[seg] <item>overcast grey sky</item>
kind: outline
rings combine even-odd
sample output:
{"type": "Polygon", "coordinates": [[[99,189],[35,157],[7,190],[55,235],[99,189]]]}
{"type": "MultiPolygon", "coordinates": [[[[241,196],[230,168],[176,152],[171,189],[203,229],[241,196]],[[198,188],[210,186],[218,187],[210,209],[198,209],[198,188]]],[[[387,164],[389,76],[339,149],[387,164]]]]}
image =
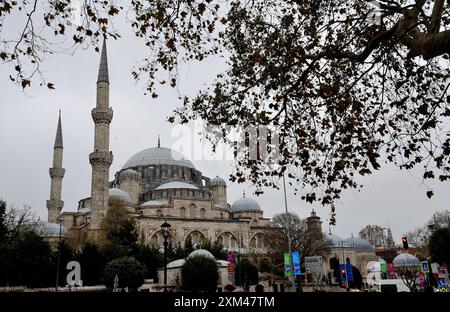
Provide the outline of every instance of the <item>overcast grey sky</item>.
{"type": "MultiPolygon", "coordinates": [[[[93,135],[94,127],[90,111],[95,105],[96,80],[100,55],[92,50],[80,50],[74,55],[61,54],[47,58],[42,68],[46,77],[55,84],[56,90],[51,91],[33,86],[24,92],[8,80],[9,71],[3,66],[0,71],[0,198],[17,205],[30,205],[43,220],[47,218],[46,203],[50,190],[50,181],[48,170],[52,162],[52,151],[57,125],[58,109],[62,110],[64,145],[64,156],[63,165],[66,170],[63,186],[64,211],[76,211],[78,199],[90,196],[91,167],[87,157],[93,149],[93,135]]],[[[160,90],[160,95],[156,100],[144,95],[142,86],[134,82],[131,76],[131,69],[145,54],[145,48],[128,30],[122,32],[122,39],[108,41],[108,54],[110,81],[110,104],[114,111],[110,140],[114,158],[110,173],[110,177],[123,166],[127,159],[145,148],[156,146],[158,135],[161,135],[162,146],[170,147],[178,139],[171,135],[173,127],[165,118],[179,105],[178,93],[192,95],[214,78],[215,74],[225,69],[223,61],[217,58],[210,59],[203,64],[192,63],[181,68],[178,91],[168,87],[160,90]]],[[[360,180],[366,185],[361,192],[347,191],[336,205],[337,215],[337,225],[332,231],[343,237],[349,237],[352,233],[357,234],[362,227],[368,224],[390,225],[397,243],[403,233],[425,223],[434,212],[447,209],[450,197],[449,184],[433,183],[435,195],[431,200],[425,196],[426,188],[421,185],[420,172],[405,172],[393,167],[385,167],[372,176],[360,180]]],[[[243,189],[260,203],[266,217],[285,211],[282,191],[269,190],[257,198],[252,193],[251,185],[228,184],[228,200],[230,204],[241,197],[243,189]]],[[[233,165],[231,161],[201,161],[192,159],[197,168],[205,175],[212,177],[216,175],[227,177],[233,165]]],[[[306,218],[313,207],[303,202],[289,188],[288,209],[306,218]]],[[[328,229],[329,208],[315,206],[317,213],[322,218],[324,231],[328,229]]]]}

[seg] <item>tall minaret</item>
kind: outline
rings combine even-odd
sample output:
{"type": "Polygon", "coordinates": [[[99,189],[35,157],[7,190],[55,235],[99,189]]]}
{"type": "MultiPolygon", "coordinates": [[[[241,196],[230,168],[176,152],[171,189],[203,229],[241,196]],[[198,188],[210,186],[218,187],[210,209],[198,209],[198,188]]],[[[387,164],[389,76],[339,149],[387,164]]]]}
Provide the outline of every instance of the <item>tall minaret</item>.
{"type": "Polygon", "coordinates": [[[109,169],[113,159],[112,152],[109,151],[109,127],[113,116],[113,112],[109,105],[109,82],[107,58],[106,42],[104,39],[101,55],[101,59],[98,73],[96,106],[92,111],[92,117],[95,124],[94,152],[89,155],[89,159],[92,166],[91,199],[91,203],[90,230],[99,230],[102,218],[106,215],[108,204],[109,180],[109,169]]]}
{"type": "Polygon", "coordinates": [[[61,199],[62,187],[62,180],[66,170],[62,168],[63,150],[62,125],[61,127],[61,112],[59,112],[59,116],[57,130],[54,147],[53,162],[53,166],[49,169],[49,173],[51,178],[51,183],[50,198],[47,202],[48,216],[48,222],[53,223],[57,223],[58,216],[59,216],[64,205],[64,203],[61,199]]]}

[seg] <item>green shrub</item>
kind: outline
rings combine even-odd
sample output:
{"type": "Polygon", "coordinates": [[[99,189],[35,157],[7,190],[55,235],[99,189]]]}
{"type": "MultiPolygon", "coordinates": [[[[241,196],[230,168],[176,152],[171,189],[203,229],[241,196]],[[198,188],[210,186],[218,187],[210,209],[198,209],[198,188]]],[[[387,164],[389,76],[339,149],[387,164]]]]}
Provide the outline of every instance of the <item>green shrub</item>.
{"type": "Polygon", "coordinates": [[[111,261],[106,265],[103,276],[103,281],[105,285],[109,288],[113,288],[114,284],[114,279],[117,274],[118,277],[118,287],[123,288],[127,287],[134,291],[144,283],[145,267],[133,257],[123,257],[111,261]]]}
{"type": "Polygon", "coordinates": [[[188,258],[182,269],[182,286],[183,290],[188,291],[215,291],[217,287],[218,277],[218,268],[215,260],[213,259],[202,256],[193,256],[195,257],[188,258]]]}

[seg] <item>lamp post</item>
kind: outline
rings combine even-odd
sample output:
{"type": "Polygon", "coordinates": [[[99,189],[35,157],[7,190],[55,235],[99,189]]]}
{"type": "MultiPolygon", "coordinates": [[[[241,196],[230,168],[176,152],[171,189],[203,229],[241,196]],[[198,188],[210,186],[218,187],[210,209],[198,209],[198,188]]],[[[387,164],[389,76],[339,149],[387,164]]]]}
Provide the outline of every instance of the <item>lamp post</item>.
{"type": "Polygon", "coordinates": [[[288,243],[288,247],[290,267],[290,271],[291,275],[290,274],[289,278],[294,289],[296,289],[295,278],[293,270],[292,259],[291,240],[290,230],[288,222],[289,221],[289,217],[287,204],[286,185],[285,180],[285,176],[283,173],[284,198],[285,203],[286,223],[286,228],[288,243]]]}
{"type": "Polygon", "coordinates": [[[166,287],[167,285],[167,251],[168,243],[167,239],[169,235],[169,230],[171,226],[166,220],[161,226],[161,230],[163,234],[164,240],[163,244],[164,248],[164,291],[167,291],[166,287]]]}
{"type": "Polygon", "coordinates": [[[61,248],[61,244],[62,228],[62,224],[64,220],[64,218],[62,217],[60,218],[59,219],[59,230],[58,249],[58,255],[57,262],[56,281],[56,292],[58,292],[59,276],[60,266],[61,248]]]}

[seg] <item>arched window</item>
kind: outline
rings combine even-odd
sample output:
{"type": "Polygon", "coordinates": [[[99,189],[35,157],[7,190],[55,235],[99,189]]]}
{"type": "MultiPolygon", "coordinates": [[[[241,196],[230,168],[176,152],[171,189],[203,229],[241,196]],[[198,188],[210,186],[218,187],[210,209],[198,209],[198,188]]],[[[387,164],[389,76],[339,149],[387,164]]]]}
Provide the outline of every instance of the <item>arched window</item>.
{"type": "Polygon", "coordinates": [[[190,233],[187,238],[191,238],[190,239],[194,247],[197,247],[198,244],[202,243],[205,239],[204,235],[198,231],[194,231],[190,233]]]}
{"type": "Polygon", "coordinates": [[[162,247],[164,246],[164,235],[168,235],[167,239],[168,243],[171,239],[171,235],[166,233],[164,233],[161,231],[159,231],[152,236],[150,241],[152,245],[162,247]]]}
{"type": "Polygon", "coordinates": [[[223,213],[220,213],[220,219],[223,219],[224,217],[223,213]]]}
{"type": "Polygon", "coordinates": [[[183,207],[181,207],[180,210],[180,216],[181,218],[185,218],[186,216],[186,209],[183,207]]]}
{"type": "Polygon", "coordinates": [[[235,237],[233,235],[231,238],[231,247],[232,249],[236,249],[237,245],[237,241],[235,237]]]}
{"type": "Polygon", "coordinates": [[[204,214],[206,214],[206,210],[203,208],[201,208],[200,211],[200,218],[205,219],[206,215],[204,214]]]}
{"type": "Polygon", "coordinates": [[[192,218],[196,218],[196,206],[193,204],[192,203],[189,207],[190,213],[190,217],[192,218]]]}
{"type": "Polygon", "coordinates": [[[163,215],[163,214],[162,210],[158,209],[156,212],[156,215],[160,217],[164,216],[163,215]]]}

